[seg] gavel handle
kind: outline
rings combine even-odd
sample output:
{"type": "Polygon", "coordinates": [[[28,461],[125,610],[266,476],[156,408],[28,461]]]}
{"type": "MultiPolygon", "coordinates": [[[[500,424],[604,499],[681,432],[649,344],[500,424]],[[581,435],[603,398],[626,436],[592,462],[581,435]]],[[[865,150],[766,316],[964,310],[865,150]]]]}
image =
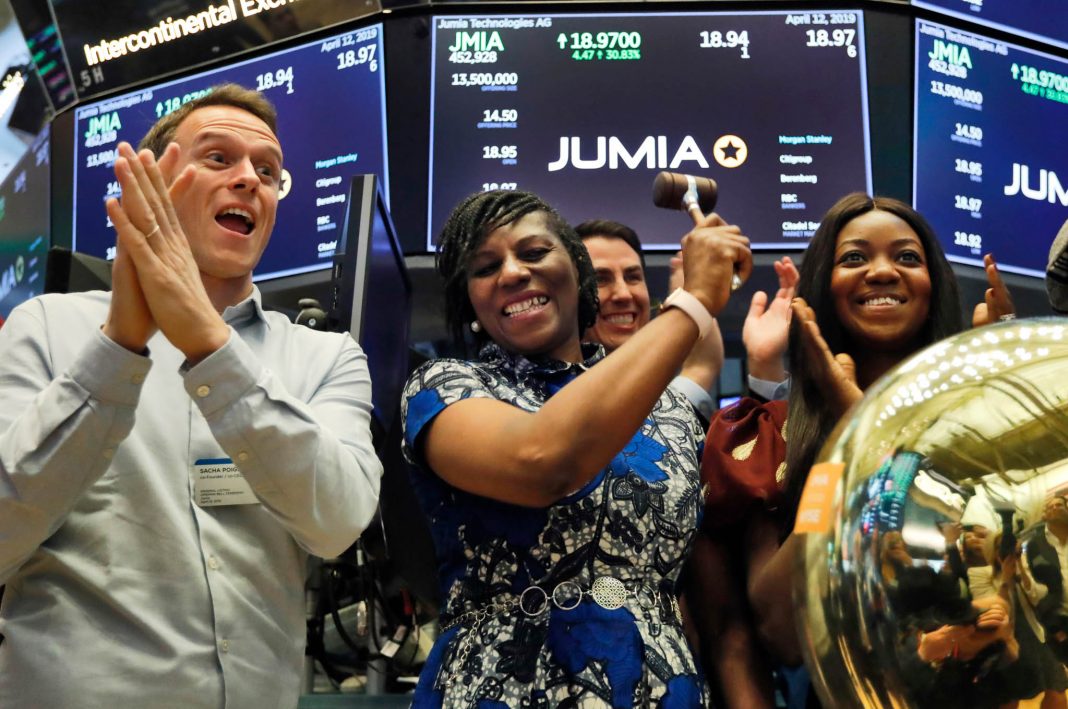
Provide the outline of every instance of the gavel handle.
{"type": "MultiPolygon", "coordinates": [[[[683,197],[683,202],[696,227],[703,219],[704,215],[696,199],[688,191],[683,197]]],[[[744,284],[736,271],[732,276],[730,288],[731,292],[737,291],[744,284]]]]}
{"type": "Polygon", "coordinates": [[[696,201],[690,201],[686,200],[686,208],[696,226],[705,217],[696,201]]]}

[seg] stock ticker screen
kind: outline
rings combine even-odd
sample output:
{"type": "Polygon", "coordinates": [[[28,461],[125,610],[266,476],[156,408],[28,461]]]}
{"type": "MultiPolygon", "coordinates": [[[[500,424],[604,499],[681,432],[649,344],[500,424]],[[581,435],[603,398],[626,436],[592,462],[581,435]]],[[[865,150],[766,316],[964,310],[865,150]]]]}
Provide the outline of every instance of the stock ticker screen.
{"type": "MultiPolygon", "coordinates": [[[[50,18],[54,16],[78,96],[83,99],[137,84],[240,53],[255,51],[267,45],[326,28],[376,12],[382,8],[378,0],[128,0],[48,0],[50,18]]],[[[39,3],[43,0],[14,0],[18,3],[39,3]]]]}
{"type": "Polygon", "coordinates": [[[992,252],[1003,270],[1044,277],[1049,247],[1065,219],[1068,202],[1068,142],[1062,138],[1068,121],[1068,60],[938,24],[918,20],[916,26],[916,72],[914,170],[914,205],[926,216],[938,234],[950,260],[981,266],[983,253],[992,252]]]}
{"type": "Polygon", "coordinates": [[[22,302],[43,292],[46,257],[49,246],[49,132],[47,128],[39,134],[8,176],[0,185],[0,322],[7,318],[11,310],[22,302]]]}
{"type": "Polygon", "coordinates": [[[1014,33],[1068,49],[1068,9],[1063,0],[912,0],[914,5],[1005,31],[1014,33]]]}
{"type": "Polygon", "coordinates": [[[635,228],[648,248],[674,249],[692,225],[687,215],[653,207],[650,188],[657,171],[668,170],[711,177],[719,183],[719,214],[740,226],[756,248],[804,248],[825,211],[840,195],[871,188],[862,14],[857,11],[765,12],[434,17],[428,228],[427,246],[433,251],[436,236],[454,206],[471,193],[495,189],[517,189],[537,192],[572,224],[591,218],[614,219],[635,228]]]}
{"type": "Polygon", "coordinates": [[[120,193],[112,168],[121,139],[135,145],[158,118],[175,110],[184,103],[209,92],[212,86],[229,81],[263,91],[278,109],[278,136],[284,150],[284,166],[276,224],[269,244],[253,276],[259,280],[330,268],[344,219],[350,176],[372,172],[387,182],[385,103],[382,26],[376,24],[171,82],[163,83],[75,108],[74,119],[73,249],[100,257],[113,259],[115,235],[103,205],[106,198],[120,193]]]}

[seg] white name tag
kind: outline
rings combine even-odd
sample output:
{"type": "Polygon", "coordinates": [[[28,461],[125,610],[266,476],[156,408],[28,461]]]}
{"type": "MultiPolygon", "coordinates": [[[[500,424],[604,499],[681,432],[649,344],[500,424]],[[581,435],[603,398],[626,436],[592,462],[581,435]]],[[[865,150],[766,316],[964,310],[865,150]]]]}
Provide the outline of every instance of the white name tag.
{"type": "Polygon", "coordinates": [[[220,458],[218,459],[201,459],[196,461],[193,467],[195,501],[198,506],[203,507],[255,504],[259,502],[248,483],[230,458],[220,458]]]}

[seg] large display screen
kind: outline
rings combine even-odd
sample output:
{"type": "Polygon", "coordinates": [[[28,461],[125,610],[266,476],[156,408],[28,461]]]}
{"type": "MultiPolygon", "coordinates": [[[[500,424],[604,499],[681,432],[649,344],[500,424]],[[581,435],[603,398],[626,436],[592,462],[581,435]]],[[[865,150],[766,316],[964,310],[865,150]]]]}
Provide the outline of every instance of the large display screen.
{"type": "Polygon", "coordinates": [[[65,53],[53,19],[48,0],[9,0],[24,36],[34,64],[45,86],[49,100],[55,110],[59,110],[73,102],[76,98],[65,53]]]}
{"type": "Polygon", "coordinates": [[[1068,49],[1068,9],[1063,0],[912,0],[914,5],[1049,43],[1068,49]]]}
{"type": "Polygon", "coordinates": [[[826,208],[846,192],[871,189],[862,13],[838,11],[434,17],[428,244],[430,250],[451,209],[469,194],[494,188],[536,191],[573,223],[593,218],[615,219],[634,227],[647,247],[674,248],[691,225],[686,215],[653,207],[650,188],[657,171],[668,170],[711,177],[719,184],[719,213],[741,226],[756,248],[804,248],[826,208]]]}
{"type": "Polygon", "coordinates": [[[914,168],[914,205],[934,226],[950,259],[980,266],[983,253],[992,252],[1003,270],[1042,277],[1050,244],[1064,220],[1068,199],[1068,142],[1062,139],[1068,120],[1068,61],[942,25],[917,20],[914,168]]]}
{"type": "Polygon", "coordinates": [[[384,74],[381,25],[373,25],[193,76],[77,107],[74,114],[74,190],[72,248],[107,259],[114,256],[114,234],[104,209],[104,200],[119,191],[112,168],[120,139],[135,145],[159,117],[226,81],[262,90],[278,109],[278,134],[285,156],[280,200],[274,233],[254,275],[257,280],[329,268],[343,222],[350,176],[372,172],[387,180],[384,74]]]}
{"type": "Polygon", "coordinates": [[[46,257],[49,246],[49,129],[45,129],[36,139],[0,187],[0,321],[6,318],[14,307],[26,300],[43,292],[46,257]]]}
{"type": "Polygon", "coordinates": [[[265,45],[377,12],[381,7],[378,0],[185,0],[109,0],[105,4],[95,0],[50,0],[78,94],[83,98],[184,70],[238,53],[255,50],[265,45]]]}
{"type": "Polygon", "coordinates": [[[31,62],[30,52],[7,0],[0,0],[0,182],[3,182],[46,123],[48,101],[45,95],[43,86],[31,62]]]}

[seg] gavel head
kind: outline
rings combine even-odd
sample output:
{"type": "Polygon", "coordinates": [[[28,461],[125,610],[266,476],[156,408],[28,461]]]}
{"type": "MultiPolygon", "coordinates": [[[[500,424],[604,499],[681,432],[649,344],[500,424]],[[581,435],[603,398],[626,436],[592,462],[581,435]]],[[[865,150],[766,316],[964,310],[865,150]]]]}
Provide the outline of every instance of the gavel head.
{"type": "Polygon", "coordinates": [[[702,212],[707,213],[714,211],[717,200],[717,183],[710,178],[694,176],[666,171],[662,171],[656,175],[653,185],[653,202],[655,206],[668,209],[674,209],[686,211],[688,207],[683,200],[685,194],[689,191],[692,184],[696,191],[698,204],[702,212]]]}

